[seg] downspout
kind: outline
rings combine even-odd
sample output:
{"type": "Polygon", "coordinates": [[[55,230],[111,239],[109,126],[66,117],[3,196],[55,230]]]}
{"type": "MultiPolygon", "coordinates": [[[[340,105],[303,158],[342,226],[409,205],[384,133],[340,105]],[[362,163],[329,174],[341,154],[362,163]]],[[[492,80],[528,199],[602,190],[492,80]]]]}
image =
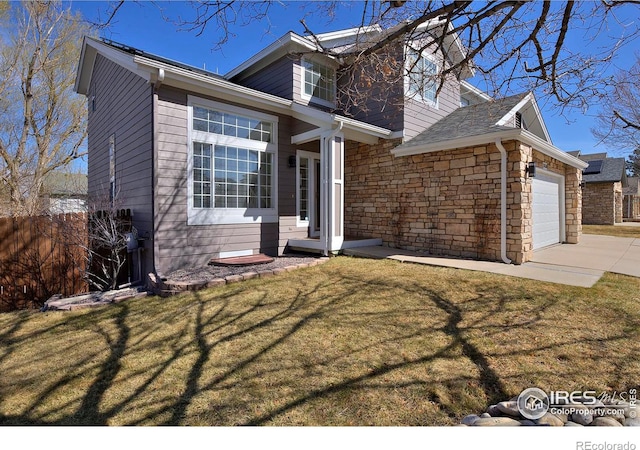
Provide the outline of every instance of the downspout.
{"type": "Polygon", "coordinates": [[[158,73],[156,79],[154,83],[154,92],[157,93],[163,82],[165,78],[165,72],[163,68],[158,68],[158,73]]]}
{"type": "MultiPolygon", "coordinates": [[[[323,191],[325,195],[324,210],[324,217],[322,225],[324,229],[323,256],[328,256],[328,251],[330,239],[329,236],[330,228],[329,213],[328,202],[330,195],[329,187],[328,189],[331,168],[329,164],[330,156],[327,152],[327,160],[324,166],[323,185],[323,191]]],[[[343,120],[338,120],[338,127],[333,129],[329,135],[323,137],[323,145],[324,145],[342,131],[344,124],[343,120]]],[[[324,149],[328,152],[329,149],[324,149]]]]}
{"type": "Polygon", "coordinates": [[[507,256],[507,153],[500,139],[496,139],[495,144],[501,155],[501,258],[504,263],[509,264],[512,262],[507,256]]]}

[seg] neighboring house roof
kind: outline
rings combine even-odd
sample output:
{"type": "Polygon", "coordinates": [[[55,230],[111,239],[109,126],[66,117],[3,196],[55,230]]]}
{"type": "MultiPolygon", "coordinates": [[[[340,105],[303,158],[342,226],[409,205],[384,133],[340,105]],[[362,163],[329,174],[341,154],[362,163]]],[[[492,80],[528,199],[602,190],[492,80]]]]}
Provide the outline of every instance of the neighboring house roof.
{"type": "Polygon", "coordinates": [[[395,137],[394,133],[390,130],[336,114],[325,112],[312,107],[295,103],[294,101],[246,87],[229,81],[218,75],[126,46],[112,42],[107,42],[85,37],[83,44],[74,88],[77,93],[89,95],[89,88],[95,60],[99,54],[154,84],[157,88],[162,84],[186,90],[198,94],[215,96],[220,99],[255,108],[260,108],[277,113],[285,114],[324,129],[340,128],[346,139],[350,139],[366,143],[375,143],[380,138],[390,138],[395,137]]]}
{"type": "Polygon", "coordinates": [[[53,172],[46,175],[43,185],[43,192],[53,197],[86,197],[88,193],[88,179],[86,174],[76,173],[69,173],[53,172]]]}
{"type": "Polygon", "coordinates": [[[587,183],[618,182],[622,182],[625,187],[627,185],[626,172],[626,162],[624,158],[611,158],[607,157],[607,153],[597,153],[593,154],[578,155],[580,159],[588,163],[588,167],[583,170],[583,180],[587,183]]]}
{"type": "Polygon", "coordinates": [[[392,153],[397,156],[409,155],[491,143],[497,140],[511,140],[516,139],[533,146],[541,152],[577,168],[583,169],[588,165],[579,159],[553,146],[535,99],[532,93],[524,93],[500,99],[488,101],[457,109],[412,139],[395,148],[392,153]],[[517,113],[522,120],[522,127],[516,127],[514,120],[517,113]]]}

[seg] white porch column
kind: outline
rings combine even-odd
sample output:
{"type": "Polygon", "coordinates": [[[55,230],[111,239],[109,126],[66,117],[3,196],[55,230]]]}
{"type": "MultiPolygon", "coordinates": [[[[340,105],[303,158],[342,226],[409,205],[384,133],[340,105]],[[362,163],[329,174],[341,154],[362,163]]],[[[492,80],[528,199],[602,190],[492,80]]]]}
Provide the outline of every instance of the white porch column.
{"type": "Polygon", "coordinates": [[[321,189],[320,198],[321,202],[320,215],[320,239],[323,244],[323,250],[325,255],[331,252],[340,250],[344,240],[344,191],[343,187],[344,171],[344,137],[340,129],[322,134],[320,147],[321,167],[321,189]]]}

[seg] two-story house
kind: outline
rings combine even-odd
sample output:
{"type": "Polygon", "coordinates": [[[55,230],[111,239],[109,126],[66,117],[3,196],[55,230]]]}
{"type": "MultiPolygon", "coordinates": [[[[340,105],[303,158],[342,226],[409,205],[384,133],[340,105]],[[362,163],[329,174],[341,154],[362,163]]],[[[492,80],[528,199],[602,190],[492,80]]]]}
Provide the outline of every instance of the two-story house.
{"type": "MultiPolygon", "coordinates": [[[[465,56],[458,39],[450,36],[446,54],[430,51],[406,39],[384,50],[388,71],[398,76],[382,78],[372,63],[343,66],[351,48],[376,41],[387,32],[376,26],[317,35],[313,39],[289,32],[223,77],[123,45],[85,38],[75,88],[89,99],[89,193],[93,198],[109,192],[134,214],[134,225],[145,238],[144,271],[165,274],[179,268],[205,265],[211,259],[264,253],[277,256],[292,247],[331,253],[350,246],[379,244],[440,254],[521,263],[530,259],[533,249],[560,242],[577,242],[581,232],[580,174],[586,164],[552,145],[534,97],[529,93],[494,101],[465,81],[473,72],[466,68],[439,85],[432,76],[465,56]],[[349,89],[366,93],[357,102],[349,89]]],[[[443,25],[435,20],[424,25],[425,29],[441,34],[443,25]]]]}

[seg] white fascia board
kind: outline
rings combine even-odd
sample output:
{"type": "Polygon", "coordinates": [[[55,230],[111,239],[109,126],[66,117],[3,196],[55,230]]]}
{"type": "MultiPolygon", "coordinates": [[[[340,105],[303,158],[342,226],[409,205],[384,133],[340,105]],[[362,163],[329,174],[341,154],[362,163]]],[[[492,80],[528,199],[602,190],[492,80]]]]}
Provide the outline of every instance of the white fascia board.
{"type": "Polygon", "coordinates": [[[487,101],[492,100],[492,97],[475,86],[468,82],[464,80],[461,80],[460,85],[461,83],[461,88],[463,88],[475,95],[482,98],[487,101]]]}
{"type": "Polygon", "coordinates": [[[97,55],[96,49],[87,45],[87,37],[84,35],[81,53],[76,71],[76,77],[74,85],[74,92],[79,94],[86,95],[90,84],[92,72],[92,68],[95,62],[95,59],[97,55]]]}
{"type": "Polygon", "coordinates": [[[299,145],[310,142],[320,139],[321,135],[325,130],[322,128],[314,128],[314,129],[295,135],[291,136],[291,144],[295,145],[299,145]]]}
{"type": "Polygon", "coordinates": [[[531,95],[531,102],[538,120],[545,136],[546,140],[550,143],[552,143],[552,140],[547,128],[540,110],[534,95],[532,93],[531,95]]]}
{"type": "Polygon", "coordinates": [[[392,134],[391,130],[336,114],[329,113],[307,106],[296,103],[292,103],[291,109],[293,113],[293,117],[321,128],[329,129],[338,123],[342,123],[344,129],[361,132],[379,138],[389,138],[392,134]]]}
{"type": "Polygon", "coordinates": [[[528,103],[530,102],[531,98],[531,93],[530,93],[524,97],[508,112],[497,122],[494,124],[497,126],[505,126],[514,116],[518,112],[528,103]]]}
{"type": "Polygon", "coordinates": [[[517,130],[521,132],[521,136],[520,140],[525,143],[532,146],[534,149],[538,150],[544,154],[576,168],[585,169],[589,164],[563,151],[552,144],[531,133],[526,130],[517,130]]]}
{"type": "Polygon", "coordinates": [[[79,64],[75,88],[77,93],[86,94],[91,79],[95,57],[99,54],[148,81],[150,80],[150,75],[148,71],[142,70],[135,64],[133,55],[110,46],[90,37],[85,37],[83,43],[83,47],[79,64]]]}
{"type": "Polygon", "coordinates": [[[518,140],[530,146],[544,154],[564,163],[576,168],[582,169],[586,168],[588,164],[578,158],[574,157],[543,140],[537,136],[525,130],[515,128],[511,130],[501,130],[481,135],[467,137],[445,141],[422,145],[418,145],[401,149],[396,148],[390,151],[395,156],[407,156],[441,151],[474,146],[490,144],[498,140],[518,140]]]}
{"type": "MultiPolygon", "coordinates": [[[[445,36],[445,42],[448,42],[447,54],[449,54],[452,49],[454,49],[458,60],[461,61],[466,57],[467,53],[457,33],[452,33],[454,29],[452,24],[449,22],[444,33],[451,33],[445,36]]],[[[425,22],[417,26],[413,31],[422,31],[440,26],[445,26],[446,21],[437,18],[425,22]]],[[[461,75],[465,78],[469,78],[475,76],[475,69],[471,64],[466,67],[466,71],[461,75]]]]}
{"type": "Polygon", "coordinates": [[[182,88],[189,91],[209,95],[215,94],[217,98],[234,102],[251,107],[259,107],[274,112],[290,115],[295,118],[302,120],[325,130],[332,129],[335,124],[342,122],[346,135],[360,142],[375,143],[378,138],[388,138],[393,134],[390,130],[346,117],[321,111],[311,107],[298,104],[290,100],[245,87],[223,79],[212,77],[141,56],[136,56],[134,60],[140,68],[146,68],[150,73],[162,69],[165,74],[163,84],[182,88]]]}
{"type": "Polygon", "coordinates": [[[364,34],[377,33],[382,32],[382,28],[377,24],[363,27],[358,27],[330,32],[318,34],[314,36],[321,42],[342,39],[353,36],[359,36],[364,34]]]}
{"type": "Polygon", "coordinates": [[[139,68],[155,71],[163,69],[165,73],[163,84],[182,88],[208,95],[215,94],[216,97],[238,102],[244,105],[261,107],[276,112],[287,113],[293,101],[242,86],[220,78],[212,77],[138,55],[134,59],[139,68]]]}
{"type": "Polygon", "coordinates": [[[283,36],[224,75],[224,78],[230,79],[249,69],[259,63],[267,64],[274,61],[289,51],[289,47],[293,45],[297,45],[303,49],[311,51],[320,51],[321,48],[307,39],[292,32],[289,32],[283,36]]]}
{"type": "Polygon", "coordinates": [[[501,126],[506,124],[513,118],[515,114],[523,109],[527,104],[531,105],[534,111],[537,120],[542,130],[545,139],[548,143],[552,143],[551,139],[545,124],[541,113],[534,96],[533,93],[528,93],[521,101],[499,120],[496,124],[497,126],[501,126]]]}

